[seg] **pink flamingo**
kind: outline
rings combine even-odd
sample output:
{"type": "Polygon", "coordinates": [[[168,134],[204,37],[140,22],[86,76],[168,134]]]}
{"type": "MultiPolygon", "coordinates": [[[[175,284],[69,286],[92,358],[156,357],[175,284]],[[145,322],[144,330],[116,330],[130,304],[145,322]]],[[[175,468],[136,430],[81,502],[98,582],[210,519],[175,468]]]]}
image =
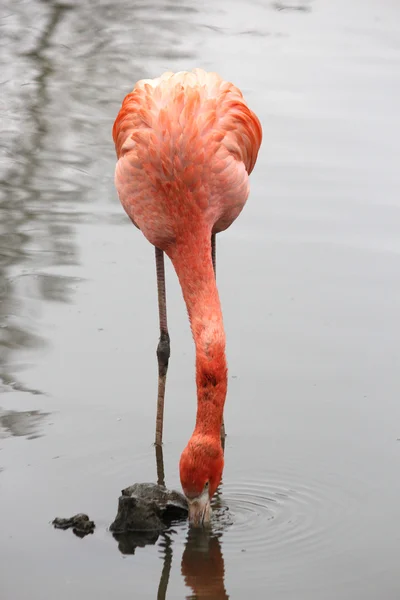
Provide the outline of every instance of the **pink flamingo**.
{"type": "Polygon", "coordinates": [[[194,68],[193,72],[166,72],[158,78],[140,80],[125,98],[113,127],[113,136],[118,160],[115,173],[115,183],[122,206],[134,224],[155,247],[160,329],[160,338],[157,350],[159,374],[155,443],[162,444],[164,398],[170,348],[167,320],[164,263],[164,251],[171,260],[179,279],[188,313],[196,350],[197,417],[194,431],[180,458],[180,477],[183,490],[188,500],[190,522],[196,526],[210,521],[210,501],[221,480],[224,462],[221,438],[224,434],[223,413],[227,389],[227,366],[225,354],[225,334],[215,274],[215,235],[230,226],[244,208],[249,192],[249,176],[255,164],[262,138],[262,130],[258,118],[248,107],[239,89],[216,74],[194,68]]]}

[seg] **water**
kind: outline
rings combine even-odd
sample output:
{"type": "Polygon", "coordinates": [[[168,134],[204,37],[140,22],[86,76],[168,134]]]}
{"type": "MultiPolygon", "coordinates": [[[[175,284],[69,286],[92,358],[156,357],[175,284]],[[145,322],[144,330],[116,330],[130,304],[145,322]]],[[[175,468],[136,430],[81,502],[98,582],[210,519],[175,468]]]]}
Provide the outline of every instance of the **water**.
{"type": "MultiPolygon", "coordinates": [[[[0,591],[5,600],[130,597],[299,600],[398,600],[400,593],[398,566],[400,471],[399,337],[400,207],[399,197],[400,7],[396,0],[232,1],[70,2],[4,0],[1,10],[0,291],[1,389],[0,408],[0,591]],[[221,492],[216,500],[212,534],[190,532],[182,523],[144,548],[119,544],[106,529],[116,514],[118,491],[134,482],[157,479],[153,440],[155,426],[157,314],[153,249],[125,217],[112,184],[115,159],[110,130],[123,98],[138,78],[197,66],[216,71],[239,86],[264,125],[264,143],[253,175],[250,200],[238,221],[218,239],[218,279],[227,334],[230,389],[226,409],[226,466],[221,492]],[[94,535],[83,539],[51,528],[51,518],[86,511],[98,524],[94,535]]],[[[168,264],[167,292],[172,351],[167,387],[164,454],[167,485],[179,488],[177,460],[192,430],[195,412],[194,351],[180,290],[168,264]]]]}

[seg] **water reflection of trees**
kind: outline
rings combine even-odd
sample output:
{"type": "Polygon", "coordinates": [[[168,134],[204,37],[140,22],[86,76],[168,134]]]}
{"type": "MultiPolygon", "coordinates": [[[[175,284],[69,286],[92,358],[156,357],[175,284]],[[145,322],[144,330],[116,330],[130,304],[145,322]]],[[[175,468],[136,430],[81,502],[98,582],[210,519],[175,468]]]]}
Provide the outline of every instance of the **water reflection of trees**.
{"type": "Polygon", "coordinates": [[[160,60],[170,65],[172,60],[193,57],[189,40],[183,48],[180,32],[191,27],[187,20],[197,11],[190,0],[184,3],[170,0],[156,0],[150,3],[118,1],[94,5],[74,0],[33,0],[29,2],[6,0],[2,5],[1,66],[3,133],[0,146],[0,381],[4,386],[24,387],[15,380],[29,358],[29,351],[45,343],[38,329],[38,313],[43,307],[43,301],[69,302],[71,290],[70,269],[78,260],[74,226],[82,221],[94,223],[106,219],[124,219],[113,186],[114,151],[111,138],[112,123],[123,96],[137,79],[151,71],[154,60],[158,71],[160,60]],[[115,215],[110,214],[110,200],[116,203],[115,215]]]}
{"type": "Polygon", "coordinates": [[[19,437],[21,436],[26,437],[29,439],[34,439],[41,436],[40,431],[40,427],[44,418],[48,415],[47,414],[36,410],[28,411],[23,411],[3,410],[0,406],[0,439],[11,436],[19,437]]]}
{"type": "Polygon", "coordinates": [[[4,386],[10,385],[25,390],[23,386],[16,382],[16,373],[24,364],[12,364],[12,354],[17,350],[33,348],[44,342],[31,323],[39,300],[67,301],[68,295],[64,278],[57,275],[36,272],[39,267],[74,264],[75,260],[75,247],[71,240],[72,230],[70,222],[57,215],[58,185],[57,175],[43,158],[49,147],[52,133],[47,111],[52,102],[47,85],[52,72],[52,61],[46,53],[50,47],[53,34],[65,11],[62,6],[55,4],[46,4],[46,10],[40,10],[40,4],[36,5],[36,27],[29,18],[27,4],[10,4],[10,22],[3,27],[3,53],[6,71],[10,78],[3,87],[4,92],[3,101],[12,133],[10,145],[4,149],[1,161],[2,175],[0,186],[0,286],[1,292],[0,315],[0,338],[1,356],[0,377],[4,386]]]}

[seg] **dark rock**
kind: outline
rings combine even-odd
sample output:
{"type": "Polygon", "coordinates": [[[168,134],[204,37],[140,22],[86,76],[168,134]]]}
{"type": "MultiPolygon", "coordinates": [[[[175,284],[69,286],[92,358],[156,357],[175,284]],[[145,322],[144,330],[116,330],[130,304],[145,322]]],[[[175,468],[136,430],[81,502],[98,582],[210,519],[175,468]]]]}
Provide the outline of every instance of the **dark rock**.
{"type": "Polygon", "coordinates": [[[95,523],[89,519],[88,515],[84,514],[77,514],[72,517],[68,518],[55,518],[52,523],[55,528],[65,530],[71,528],[73,529],[73,533],[79,537],[84,537],[89,534],[92,534],[95,528],[95,523]]]}
{"type": "Polygon", "coordinates": [[[110,528],[111,531],[120,533],[130,531],[140,531],[144,530],[157,531],[162,531],[164,526],[154,507],[139,498],[122,495],[119,499],[118,506],[118,512],[116,517],[110,528]]]}
{"type": "Polygon", "coordinates": [[[135,484],[123,490],[119,499],[117,516],[111,525],[110,530],[116,533],[120,533],[146,531],[161,532],[174,520],[186,518],[188,514],[188,508],[186,498],[178,492],[174,491],[170,491],[161,486],[150,483],[144,483],[142,484],[135,484]]]}
{"type": "MultiPolygon", "coordinates": [[[[170,526],[172,522],[182,519],[186,519],[188,514],[188,505],[185,497],[178,492],[168,490],[162,486],[150,483],[136,484],[122,490],[118,503],[118,511],[114,522],[110,525],[110,529],[113,533],[114,538],[118,541],[118,547],[123,554],[134,554],[136,548],[156,543],[160,534],[170,526]]],[[[72,529],[75,535],[82,537],[94,532],[95,524],[86,514],[78,514],[67,519],[57,518],[53,520],[54,527],[60,529],[72,529]]]]}

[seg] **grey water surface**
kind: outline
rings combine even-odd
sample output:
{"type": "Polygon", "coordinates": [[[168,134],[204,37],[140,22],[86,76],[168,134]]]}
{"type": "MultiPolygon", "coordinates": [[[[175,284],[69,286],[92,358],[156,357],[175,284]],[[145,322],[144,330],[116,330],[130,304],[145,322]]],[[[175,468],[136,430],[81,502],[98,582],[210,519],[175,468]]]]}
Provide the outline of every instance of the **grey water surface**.
{"type": "MultiPolygon", "coordinates": [[[[2,0],[0,12],[0,597],[5,600],[105,600],[111,598],[303,600],[397,600],[400,596],[400,167],[400,3],[396,0],[131,0],[2,0]],[[128,220],[117,199],[113,181],[115,155],[110,131],[122,100],[138,79],[197,66],[217,72],[240,87],[263,124],[264,141],[251,181],[251,195],[242,216],[218,240],[217,278],[223,307],[229,366],[229,389],[226,410],[226,467],[210,533],[189,531],[185,522],[144,543],[115,539],[107,528],[115,516],[120,490],[138,481],[157,481],[154,438],[157,373],[155,353],[158,337],[154,250],[128,220]],[[51,527],[52,518],[86,511],[97,524],[94,534],[82,539],[51,527]]],[[[178,460],[193,428],[195,412],[194,350],[181,293],[173,270],[167,265],[167,291],[172,353],[167,385],[164,456],[166,485],[179,490],[178,460]]]]}

